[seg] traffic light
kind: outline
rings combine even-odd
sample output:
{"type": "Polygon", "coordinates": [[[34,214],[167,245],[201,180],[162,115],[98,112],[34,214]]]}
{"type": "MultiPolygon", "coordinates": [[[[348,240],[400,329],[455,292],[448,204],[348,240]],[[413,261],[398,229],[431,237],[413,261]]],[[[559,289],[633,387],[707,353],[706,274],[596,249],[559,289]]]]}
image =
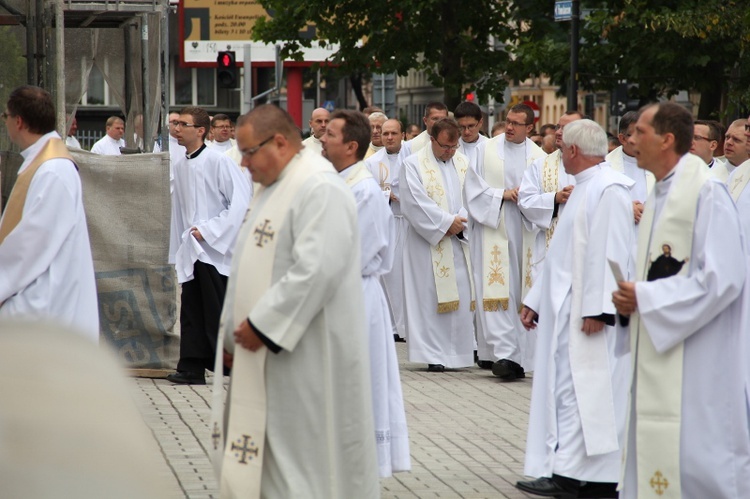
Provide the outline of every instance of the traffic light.
{"type": "Polygon", "coordinates": [[[219,51],[217,58],[217,78],[218,88],[233,89],[238,88],[239,82],[238,68],[236,66],[235,51],[219,51]]]}

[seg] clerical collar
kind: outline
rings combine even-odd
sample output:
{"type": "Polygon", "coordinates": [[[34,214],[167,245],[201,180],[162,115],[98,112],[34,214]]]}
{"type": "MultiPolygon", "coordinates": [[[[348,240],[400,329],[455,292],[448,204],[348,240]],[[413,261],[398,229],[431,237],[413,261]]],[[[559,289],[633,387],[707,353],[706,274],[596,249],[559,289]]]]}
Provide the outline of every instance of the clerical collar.
{"type": "Polygon", "coordinates": [[[713,167],[715,164],[715,158],[712,158],[710,163],[708,165],[709,169],[713,167]]]}
{"type": "Polygon", "coordinates": [[[191,153],[186,153],[186,158],[189,159],[193,159],[197,157],[202,151],[206,149],[206,147],[207,147],[205,143],[203,143],[200,148],[195,151],[191,153]]]}
{"type": "Polygon", "coordinates": [[[394,156],[399,154],[400,152],[400,148],[399,151],[393,152],[393,153],[386,151],[386,154],[390,156],[394,156]]]}

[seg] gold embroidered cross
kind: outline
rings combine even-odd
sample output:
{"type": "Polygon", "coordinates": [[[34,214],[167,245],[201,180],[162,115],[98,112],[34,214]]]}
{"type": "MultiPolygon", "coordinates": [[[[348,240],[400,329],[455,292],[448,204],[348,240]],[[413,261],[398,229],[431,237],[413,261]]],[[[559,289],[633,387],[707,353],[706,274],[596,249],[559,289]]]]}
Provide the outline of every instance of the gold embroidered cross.
{"type": "Polygon", "coordinates": [[[657,495],[661,496],[668,487],[669,483],[667,479],[663,477],[662,473],[660,471],[656,471],[654,475],[650,480],[650,486],[653,488],[657,495]]]}
{"type": "Polygon", "coordinates": [[[272,240],[275,233],[271,229],[270,225],[270,220],[266,219],[262,225],[259,224],[256,228],[254,232],[257,236],[256,235],[257,246],[261,247],[270,240],[272,240]]]}
{"type": "MultiPolygon", "coordinates": [[[[236,444],[233,442],[231,446],[231,451],[237,451],[234,456],[238,458],[240,464],[247,464],[247,458],[248,454],[253,454],[257,458],[259,449],[254,446],[254,442],[250,441],[251,437],[248,435],[242,435],[242,439],[237,439],[238,442],[241,442],[241,445],[236,444]],[[240,453],[242,455],[240,458],[240,453]]],[[[250,456],[249,460],[252,460],[252,456],[250,456]]]]}

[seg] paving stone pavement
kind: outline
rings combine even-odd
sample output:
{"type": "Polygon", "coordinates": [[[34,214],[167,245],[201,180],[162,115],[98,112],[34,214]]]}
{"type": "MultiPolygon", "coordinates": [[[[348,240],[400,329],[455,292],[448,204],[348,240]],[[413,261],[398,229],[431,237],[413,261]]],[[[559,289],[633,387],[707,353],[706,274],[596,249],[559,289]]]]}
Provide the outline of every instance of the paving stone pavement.
{"type": "MultiPolygon", "coordinates": [[[[428,373],[425,365],[406,362],[406,346],[400,342],[397,346],[409,430],[412,471],[381,480],[381,496],[390,499],[423,498],[503,498],[518,499],[531,497],[515,489],[513,485],[521,477],[531,391],[531,378],[505,383],[494,378],[490,372],[475,367],[447,371],[443,373],[428,373]]],[[[190,499],[218,498],[217,485],[207,453],[210,443],[210,386],[188,386],[174,385],[163,379],[134,378],[137,402],[160,447],[166,465],[171,471],[170,479],[175,497],[190,499]]]]}

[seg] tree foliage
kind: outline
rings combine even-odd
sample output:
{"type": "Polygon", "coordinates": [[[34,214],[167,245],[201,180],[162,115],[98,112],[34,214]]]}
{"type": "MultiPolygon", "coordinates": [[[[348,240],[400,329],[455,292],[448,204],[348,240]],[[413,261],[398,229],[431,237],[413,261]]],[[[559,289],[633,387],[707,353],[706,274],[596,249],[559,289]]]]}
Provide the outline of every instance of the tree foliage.
{"type": "Polygon", "coordinates": [[[285,40],[284,55],[300,59],[300,48],[329,43],[338,44],[339,48],[329,62],[336,65],[342,74],[365,72],[394,72],[405,76],[410,68],[426,71],[431,83],[444,89],[446,104],[459,103],[464,92],[476,90],[480,95],[499,94],[506,86],[505,74],[511,62],[507,50],[490,50],[489,43],[492,38],[502,41],[512,38],[514,30],[509,24],[509,11],[505,2],[481,0],[466,6],[451,0],[389,0],[377,2],[361,0],[259,0],[274,17],[269,21],[260,19],[254,29],[253,38],[269,42],[285,40]],[[317,40],[309,36],[309,23],[317,29],[317,40]]]}
{"type": "MultiPolygon", "coordinates": [[[[747,106],[750,77],[750,36],[747,28],[750,24],[750,3],[730,0],[617,0],[610,2],[581,1],[585,15],[582,21],[579,72],[579,86],[591,90],[611,90],[620,80],[638,84],[634,97],[644,101],[674,94],[682,89],[701,93],[700,117],[715,116],[724,102],[725,112],[734,112],[743,102],[747,106]]],[[[569,23],[551,24],[553,2],[549,0],[530,0],[514,11],[516,19],[526,19],[527,29],[520,35],[516,53],[520,64],[513,69],[516,75],[547,73],[557,83],[567,86],[569,43],[566,38],[569,23]],[[540,18],[528,17],[534,9],[550,13],[540,18]]]]}

